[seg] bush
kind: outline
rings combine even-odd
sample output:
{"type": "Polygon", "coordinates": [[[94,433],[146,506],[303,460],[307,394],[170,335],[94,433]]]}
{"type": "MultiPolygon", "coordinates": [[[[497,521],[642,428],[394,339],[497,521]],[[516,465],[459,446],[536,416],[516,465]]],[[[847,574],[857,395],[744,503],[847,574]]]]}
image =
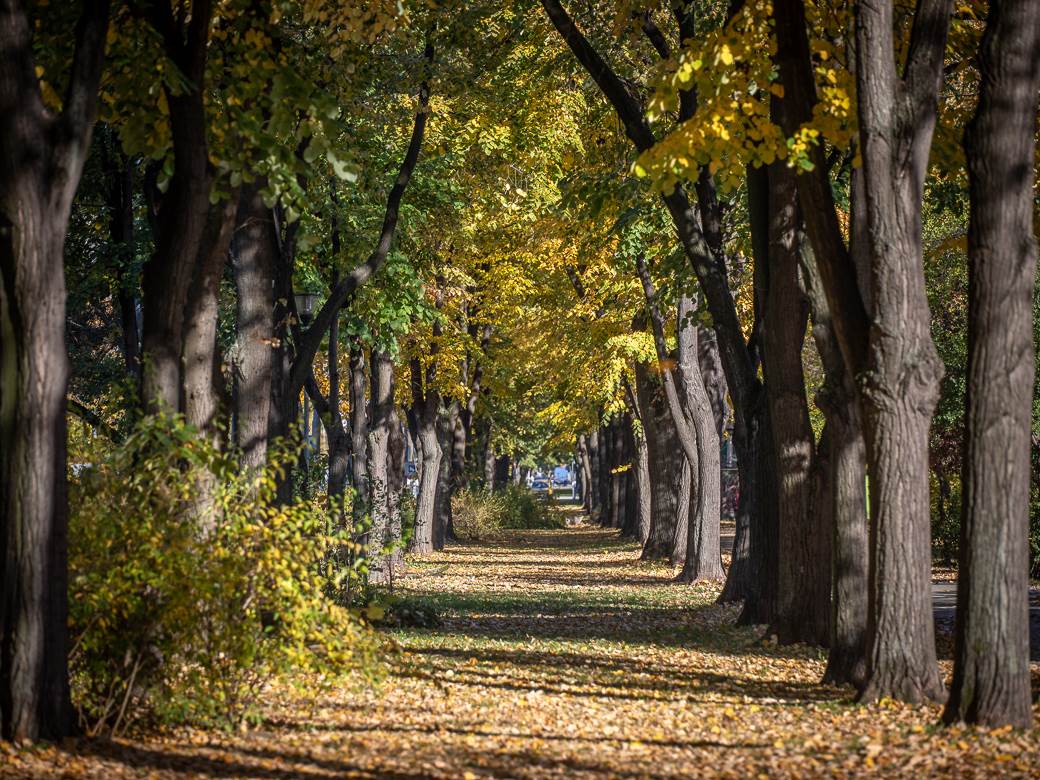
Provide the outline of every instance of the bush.
{"type": "Polygon", "coordinates": [[[309,680],[330,680],[349,669],[374,670],[376,644],[372,633],[354,616],[326,596],[347,574],[329,564],[329,551],[351,544],[343,531],[334,531],[317,502],[302,501],[286,506],[274,505],[275,472],[296,455],[290,450],[275,456],[265,474],[239,474],[235,463],[202,440],[194,429],[176,420],[153,416],[140,422],[123,446],[93,453],[91,464],[71,480],[70,555],[70,624],[73,640],[70,662],[74,701],[85,731],[117,733],[144,719],[163,724],[185,723],[232,726],[254,717],[261,687],[278,674],[311,672],[309,680]]]}
{"type": "Polygon", "coordinates": [[[524,487],[509,485],[503,491],[490,493],[485,490],[472,489],[458,492],[452,498],[453,525],[456,533],[460,538],[476,541],[481,541],[492,538],[504,529],[562,528],[565,523],[547,502],[524,487]]]}

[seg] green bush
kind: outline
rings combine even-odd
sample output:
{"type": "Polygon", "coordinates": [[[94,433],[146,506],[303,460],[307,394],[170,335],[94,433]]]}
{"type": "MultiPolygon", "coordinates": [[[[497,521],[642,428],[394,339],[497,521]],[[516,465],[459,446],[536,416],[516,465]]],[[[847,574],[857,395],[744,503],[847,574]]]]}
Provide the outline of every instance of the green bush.
{"type": "Polygon", "coordinates": [[[475,541],[480,541],[492,538],[504,529],[522,529],[561,528],[564,524],[558,513],[553,510],[549,503],[524,487],[511,485],[499,492],[490,493],[485,490],[472,489],[458,492],[452,498],[453,527],[460,538],[475,541]]]}
{"type": "Polygon", "coordinates": [[[117,733],[139,721],[233,726],[255,717],[258,693],[270,679],[281,674],[297,682],[334,679],[349,669],[375,670],[377,643],[358,618],[326,596],[348,572],[329,564],[329,552],[352,544],[344,531],[331,528],[328,517],[317,502],[303,501],[282,507],[274,504],[275,473],[296,455],[290,450],[275,455],[264,474],[245,474],[182,422],[154,416],[143,420],[121,447],[95,450],[90,465],[71,478],[70,557],[70,623],[73,639],[70,662],[74,701],[86,733],[117,733]]]}

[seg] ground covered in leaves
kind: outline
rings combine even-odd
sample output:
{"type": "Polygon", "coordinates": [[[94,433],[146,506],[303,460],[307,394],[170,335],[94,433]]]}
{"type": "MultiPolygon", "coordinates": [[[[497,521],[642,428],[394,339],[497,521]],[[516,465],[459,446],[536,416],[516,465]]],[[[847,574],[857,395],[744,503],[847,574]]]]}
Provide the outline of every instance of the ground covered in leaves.
{"type": "MultiPolygon", "coordinates": [[[[318,778],[651,777],[809,777],[813,776],[1034,777],[1040,764],[1040,732],[936,727],[940,709],[887,703],[862,708],[851,703],[851,690],[819,686],[825,658],[817,649],[777,647],[753,628],[734,628],[735,607],[714,605],[716,586],[676,586],[668,566],[639,562],[637,547],[616,539],[616,532],[580,526],[561,530],[512,532],[496,542],[457,546],[411,564],[411,573],[396,589],[413,616],[439,615],[439,626],[392,629],[402,649],[384,683],[376,689],[348,690],[316,702],[298,701],[279,686],[268,691],[267,720],[258,729],[236,734],[189,732],[115,741],[77,740],[59,747],[11,749],[0,755],[0,777],[318,778]]],[[[1034,693],[1039,669],[1033,664],[1034,693]]]]}

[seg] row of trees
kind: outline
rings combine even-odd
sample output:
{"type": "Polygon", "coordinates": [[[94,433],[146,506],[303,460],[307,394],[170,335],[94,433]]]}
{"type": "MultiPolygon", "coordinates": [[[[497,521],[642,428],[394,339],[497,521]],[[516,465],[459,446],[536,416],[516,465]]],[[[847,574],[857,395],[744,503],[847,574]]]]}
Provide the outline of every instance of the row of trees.
{"type": "MultiPolygon", "coordinates": [[[[769,624],[781,641],[829,645],[828,680],[857,685],[862,699],[938,700],[946,696],[936,660],[930,585],[930,426],[944,370],[933,343],[924,270],[923,199],[929,185],[929,153],[949,70],[979,92],[964,142],[971,213],[968,229],[968,357],[964,424],[962,528],[956,670],[946,718],[1026,725],[1030,722],[1027,601],[1035,250],[1033,179],[1037,99],[1036,25],[1024,4],[994,3],[987,9],[961,9],[948,47],[953,4],[925,2],[899,17],[890,5],[806,6],[801,1],[730,5],[721,28],[709,8],[693,3],[619,5],[611,32],[591,13],[579,24],[558,1],[541,3],[563,41],[609,102],[639,156],[633,170],[653,183],[693,276],[716,338],[699,361],[684,312],[692,306],[680,288],[674,350],[669,349],[643,242],[630,242],[660,368],[659,379],[635,373],[636,392],[627,391],[628,417],[639,420],[645,447],[623,444],[629,424],[618,419],[578,444],[594,487],[590,506],[645,540],[644,554],[686,558],[682,579],[700,570],[699,540],[711,539],[707,576],[717,576],[718,415],[711,407],[715,343],[732,406],[741,495],[734,556],[722,598],[744,598],[744,621],[769,624]],[[742,327],[737,296],[727,278],[736,259],[726,240],[727,214],[742,189],[750,244],[752,319],[742,327]],[[621,461],[630,462],[638,496],[649,465],[650,526],[631,519],[617,497],[621,461]],[[814,432],[807,395],[804,337],[810,317],[821,378],[815,399],[824,424],[814,432]],[[658,418],[647,388],[659,384],[672,440],[662,445],[658,418]],[[625,49],[606,61],[611,35],[626,28],[625,49]],[[674,509],[693,472],[694,497],[674,509]],[[686,457],[681,473],[669,456],[678,448],[686,457]]],[[[943,117],[955,127],[968,111],[961,103],[943,117]]],[[[617,222],[632,233],[628,214],[617,222]]]]}
{"type": "MultiPolygon", "coordinates": [[[[402,573],[401,549],[439,550],[451,536],[452,494],[466,486],[500,486],[534,463],[577,455],[592,517],[644,542],[644,556],[682,562],[681,580],[725,580],[722,599],[744,601],[743,621],[768,624],[781,640],[830,646],[829,681],[856,684],[865,700],[889,696],[914,701],[941,696],[929,596],[930,467],[947,482],[938,505],[951,514],[949,466],[961,460],[959,409],[966,409],[957,670],[949,717],[1028,724],[1027,555],[1033,346],[1033,164],[1037,85],[1036,27],[1023,0],[957,11],[946,0],[926,0],[912,13],[866,4],[601,2],[572,13],[560,2],[415,3],[245,2],[30,4],[0,1],[0,271],[3,575],[0,717],[6,738],[60,737],[71,729],[66,660],[66,409],[117,442],[147,413],[177,414],[247,471],[260,472],[277,442],[298,436],[304,399],[318,411],[328,458],[308,457],[279,479],[278,501],[320,492],[331,517],[367,545],[368,579],[385,583],[402,573]],[[969,181],[968,275],[967,405],[943,386],[943,426],[929,434],[943,368],[931,337],[928,296],[964,257],[955,243],[969,181]],[[735,449],[739,487],[732,564],[722,570],[720,447],[735,449]],[[408,452],[416,453],[419,489],[412,508],[403,489],[408,452]],[[972,111],[965,166],[958,136],[972,111]]],[[[222,521],[205,484],[184,518],[205,533],[222,521]]]]}

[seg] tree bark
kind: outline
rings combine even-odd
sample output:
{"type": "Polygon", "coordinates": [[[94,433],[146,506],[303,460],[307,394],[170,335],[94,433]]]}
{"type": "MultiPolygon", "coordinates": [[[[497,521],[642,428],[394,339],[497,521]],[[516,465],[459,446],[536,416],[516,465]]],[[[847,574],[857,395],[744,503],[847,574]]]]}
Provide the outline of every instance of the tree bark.
{"type": "Polygon", "coordinates": [[[368,581],[374,584],[384,584],[389,578],[386,548],[390,518],[389,483],[389,449],[393,411],[393,364],[389,354],[377,348],[372,348],[370,373],[371,379],[370,407],[371,411],[368,429],[367,465],[368,487],[367,504],[371,526],[363,537],[363,543],[368,545],[366,551],[368,581]]]}
{"type": "Polygon", "coordinates": [[[981,86],[977,110],[965,136],[971,207],[969,227],[969,346],[962,514],[954,679],[944,718],[994,726],[1032,726],[1029,661],[1028,550],[1031,409],[1035,376],[1035,349],[1033,341],[1033,301],[1037,256],[1034,232],[1034,164],[1038,91],[1040,87],[1040,33],[1035,4],[1024,0],[992,1],[979,54],[981,86]]]}
{"type": "Polygon", "coordinates": [[[207,123],[203,97],[205,88],[204,81],[212,6],[211,0],[203,0],[193,5],[189,22],[175,19],[171,5],[159,4],[149,6],[148,19],[162,40],[164,51],[183,77],[185,86],[183,90],[166,89],[175,168],[166,192],[158,203],[154,254],[144,267],[142,280],[144,307],[142,338],[143,366],[141,392],[143,407],[149,411],[179,412],[184,409],[181,396],[186,312],[208,214],[211,177],[206,136],[207,123]]]}
{"type": "Polygon", "coordinates": [[[367,382],[365,352],[359,339],[355,336],[351,342],[349,362],[350,378],[350,419],[351,461],[352,515],[355,533],[371,509],[367,504],[370,495],[368,467],[369,462],[368,443],[369,423],[367,410],[366,391],[367,382]]]}
{"type": "Polygon", "coordinates": [[[694,475],[690,484],[695,487],[689,503],[689,527],[684,566],[678,577],[679,582],[720,581],[725,579],[721,558],[721,475],[718,421],[702,372],[703,362],[697,358],[705,354],[699,350],[698,339],[702,329],[694,323],[695,309],[691,298],[684,296],[680,298],[677,321],[679,362],[678,371],[680,377],[687,417],[692,422],[697,444],[697,462],[689,464],[694,475]]]}
{"type": "Polygon", "coordinates": [[[61,113],[56,116],[45,107],[33,61],[32,24],[21,2],[0,0],[0,181],[0,588],[0,735],[11,740],[60,739],[73,731],[68,675],[67,584],[66,397],[69,369],[65,340],[65,289],[63,247],[73,198],[80,179],[94,121],[109,7],[105,1],[85,2],[76,28],[74,51],[61,113]]]}
{"type": "Polygon", "coordinates": [[[636,371],[637,393],[647,440],[649,473],[652,497],[651,525],[641,556],[647,560],[666,560],[671,556],[680,507],[679,502],[683,466],[686,461],[680,450],[676,427],[672,418],[661,382],[651,377],[649,370],[644,364],[637,364],[636,371]]]}
{"type": "MultiPolygon", "coordinates": [[[[272,212],[264,206],[260,193],[261,183],[257,182],[242,191],[237,216],[237,225],[233,240],[232,261],[237,294],[236,307],[236,336],[234,370],[234,434],[243,469],[260,470],[266,462],[268,442],[268,428],[271,409],[274,327],[274,270],[277,260],[278,244],[272,212]]],[[[333,451],[333,434],[329,430],[330,470],[333,451]]],[[[330,330],[330,352],[334,349],[330,330]]],[[[330,364],[330,381],[334,371],[330,364]]]]}
{"type": "Polygon", "coordinates": [[[432,355],[427,370],[424,389],[422,367],[419,358],[413,358],[410,363],[410,376],[413,407],[422,462],[419,477],[419,490],[416,507],[415,525],[410,550],[416,553],[428,553],[434,549],[434,530],[438,484],[442,455],[437,433],[437,418],[440,401],[439,394],[433,386],[435,375],[435,359],[432,355]]]}
{"type": "Polygon", "coordinates": [[[832,596],[828,665],[823,678],[824,682],[862,686],[866,677],[869,542],[865,490],[866,456],[854,379],[846,365],[835,333],[815,258],[807,243],[802,241],[803,276],[812,316],[812,334],[824,369],[825,381],[814,401],[825,416],[825,425],[817,448],[815,510],[819,516],[818,533],[831,533],[831,575],[829,592],[832,596]]]}
{"type": "Polygon", "coordinates": [[[858,1],[856,11],[856,63],[873,311],[865,369],[861,381],[871,496],[871,546],[868,679],[860,697],[866,701],[889,697],[914,703],[945,696],[936,660],[931,594],[931,565],[928,436],[943,370],[930,333],[930,317],[924,284],[921,221],[921,195],[936,114],[946,36],[953,0],[919,0],[903,75],[896,72],[892,4],[858,1]]]}
{"type": "Polygon", "coordinates": [[[589,481],[586,488],[588,495],[588,507],[590,522],[598,524],[600,520],[601,509],[600,474],[601,470],[599,442],[599,428],[593,430],[587,435],[588,457],[590,469],[589,481]]]}
{"type": "MultiPolygon", "coordinates": [[[[816,628],[816,610],[819,603],[813,584],[826,581],[829,596],[829,560],[820,560],[815,556],[816,530],[812,513],[812,461],[814,437],[809,418],[801,356],[808,318],[808,308],[798,281],[799,266],[795,173],[784,161],[769,166],[769,216],[768,284],[762,330],[764,376],[772,430],[772,444],[778,475],[778,582],[771,630],[782,644],[820,641],[816,628]],[[826,573],[822,578],[817,576],[817,568],[826,573]]],[[[823,612],[825,621],[830,609],[828,603],[823,612]]],[[[774,107],[782,102],[774,97],[774,107]]]]}
{"type": "Polygon", "coordinates": [[[186,420],[206,436],[215,446],[220,447],[224,440],[224,426],[227,409],[225,385],[221,370],[222,357],[217,340],[220,288],[235,222],[237,199],[233,197],[210,207],[205,228],[199,242],[199,255],[196,261],[194,277],[184,312],[182,395],[186,420]]]}

